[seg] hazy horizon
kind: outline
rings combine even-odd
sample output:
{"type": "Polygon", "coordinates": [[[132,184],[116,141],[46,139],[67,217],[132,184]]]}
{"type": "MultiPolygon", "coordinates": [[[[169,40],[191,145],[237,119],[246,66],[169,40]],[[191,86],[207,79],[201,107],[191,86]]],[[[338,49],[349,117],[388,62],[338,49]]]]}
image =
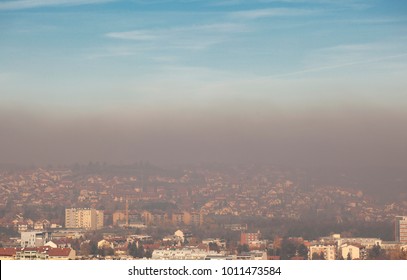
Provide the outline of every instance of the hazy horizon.
{"type": "Polygon", "coordinates": [[[133,163],[144,159],[153,163],[220,162],[234,163],[259,162],[300,166],[407,166],[407,17],[407,4],[402,1],[344,1],[326,0],[190,1],[38,0],[32,1],[19,0],[0,2],[0,163],[27,164],[68,164],[79,162],[133,163]]]}

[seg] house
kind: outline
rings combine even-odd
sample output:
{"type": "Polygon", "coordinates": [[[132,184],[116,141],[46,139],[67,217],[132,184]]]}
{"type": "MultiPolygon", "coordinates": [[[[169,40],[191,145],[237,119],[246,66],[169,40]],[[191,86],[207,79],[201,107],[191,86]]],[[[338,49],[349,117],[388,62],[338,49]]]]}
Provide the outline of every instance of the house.
{"type": "Polygon", "coordinates": [[[58,245],[52,241],[48,241],[48,242],[44,244],[44,246],[48,246],[52,248],[58,248],[58,245]]]}
{"type": "Polygon", "coordinates": [[[50,248],[48,251],[48,259],[51,260],[74,260],[76,257],[76,251],[70,248],[50,248]]]}
{"type": "Polygon", "coordinates": [[[184,243],[184,239],[185,240],[183,231],[179,230],[177,230],[174,234],[174,236],[180,239],[182,243],[183,241],[184,243]]]}
{"type": "Polygon", "coordinates": [[[10,260],[15,259],[16,253],[17,248],[0,248],[0,260],[10,260]]]}
{"type": "Polygon", "coordinates": [[[54,244],[55,243],[56,244],[58,248],[70,248],[72,247],[71,240],[67,238],[62,238],[60,239],[52,240],[54,244]]]}
{"type": "Polygon", "coordinates": [[[18,222],[16,225],[16,230],[21,233],[22,232],[24,232],[28,230],[29,228],[29,227],[28,223],[24,222],[18,222]]]}
{"type": "Polygon", "coordinates": [[[46,255],[42,253],[40,249],[36,247],[26,247],[17,250],[15,259],[20,260],[43,260],[47,259],[47,256],[46,255]]]}
{"type": "Polygon", "coordinates": [[[40,246],[42,247],[24,248],[18,249],[16,252],[16,259],[21,260],[72,260],[76,258],[76,253],[74,249],[68,248],[54,248],[47,246],[40,246]]]}
{"type": "Polygon", "coordinates": [[[114,248],[113,244],[107,240],[105,239],[103,239],[99,241],[97,245],[98,248],[101,249],[110,248],[114,248]]]}
{"type": "Polygon", "coordinates": [[[126,256],[127,254],[127,246],[122,246],[114,248],[114,254],[117,256],[126,256]]]}
{"type": "Polygon", "coordinates": [[[339,251],[340,257],[341,255],[344,260],[349,259],[349,258],[353,260],[356,259],[360,259],[360,247],[355,245],[344,243],[346,244],[342,244],[339,248],[339,251]]]}

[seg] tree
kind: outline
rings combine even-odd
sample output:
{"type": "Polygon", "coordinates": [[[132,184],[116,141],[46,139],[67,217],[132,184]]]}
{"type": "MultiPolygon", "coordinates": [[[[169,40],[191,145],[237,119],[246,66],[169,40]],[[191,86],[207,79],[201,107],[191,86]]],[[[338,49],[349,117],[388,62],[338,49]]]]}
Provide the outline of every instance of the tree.
{"type": "Polygon", "coordinates": [[[144,257],[148,259],[152,258],[152,251],[149,249],[145,251],[144,257]]]}
{"type": "Polygon", "coordinates": [[[129,242],[128,249],[128,254],[134,257],[136,257],[138,253],[138,250],[136,242],[131,242],[130,244],[129,242]]]}
{"type": "Polygon", "coordinates": [[[138,246],[137,257],[139,258],[143,258],[144,256],[144,252],[145,254],[144,249],[144,245],[143,247],[142,243],[139,242],[138,246]]]}
{"type": "Polygon", "coordinates": [[[319,260],[320,259],[320,255],[316,252],[315,251],[312,255],[312,260],[319,260]]]}
{"type": "Polygon", "coordinates": [[[403,260],[407,260],[407,250],[401,249],[400,254],[400,259],[403,260]]]}
{"type": "Polygon", "coordinates": [[[211,242],[208,244],[209,248],[210,251],[214,251],[219,252],[220,250],[218,244],[215,242],[211,242]]]}
{"type": "Polygon", "coordinates": [[[376,260],[385,259],[385,252],[381,249],[380,245],[377,244],[372,247],[372,249],[370,249],[368,254],[369,258],[369,259],[376,260]]]}
{"type": "Polygon", "coordinates": [[[300,244],[297,248],[298,255],[304,258],[305,259],[309,258],[308,257],[308,249],[304,244],[300,244]]]}
{"type": "Polygon", "coordinates": [[[104,256],[113,256],[114,254],[114,249],[110,247],[105,248],[103,249],[104,253],[103,251],[104,256]]]}
{"type": "Polygon", "coordinates": [[[321,251],[320,253],[314,252],[312,255],[312,260],[325,260],[325,256],[324,252],[321,251]]]}
{"type": "Polygon", "coordinates": [[[77,251],[79,251],[81,247],[81,241],[84,241],[81,238],[79,239],[72,239],[71,242],[72,249],[73,249],[77,251]]]}
{"type": "Polygon", "coordinates": [[[140,241],[138,244],[135,242],[133,242],[129,244],[128,249],[128,254],[136,258],[143,258],[145,254],[144,248],[140,241]]]}
{"type": "Polygon", "coordinates": [[[89,242],[90,248],[90,254],[95,255],[99,254],[98,253],[98,247],[96,242],[95,241],[91,241],[89,242]]]}
{"type": "Polygon", "coordinates": [[[297,252],[297,245],[291,240],[287,239],[283,239],[283,240],[281,244],[281,248],[280,255],[281,259],[286,260],[288,260],[295,256],[297,252]]]}
{"type": "Polygon", "coordinates": [[[103,257],[107,255],[105,255],[105,250],[102,248],[98,248],[97,252],[97,256],[98,255],[103,257]]]}
{"type": "Polygon", "coordinates": [[[237,251],[240,255],[242,252],[249,252],[250,250],[248,245],[246,244],[242,244],[244,245],[238,245],[237,250],[237,251]]]}
{"type": "Polygon", "coordinates": [[[91,252],[91,248],[89,242],[83,242],[80,246],[80,254],[83,256],[88,256],[91,252]]]}

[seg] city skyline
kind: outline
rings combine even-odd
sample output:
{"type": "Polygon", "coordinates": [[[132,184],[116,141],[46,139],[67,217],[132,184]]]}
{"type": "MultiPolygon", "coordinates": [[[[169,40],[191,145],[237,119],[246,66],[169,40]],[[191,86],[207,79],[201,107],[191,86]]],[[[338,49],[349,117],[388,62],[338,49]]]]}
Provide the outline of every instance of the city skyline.
{"type": "Polygon", "coordinates": [[[406,83],[407,61],[406,4],[402,1],[333,1],[314,0],[292,1],[149,1],[47,0],[29,1],[20,0],[0,2],[0,86],[0,128],[3,133],[0,148],[3,163],[43,164],[97,161],[128,164],[142,159],[159,163],[202,162],[267,162],[296,165],[389,166],[406,166],[406,83]]]}

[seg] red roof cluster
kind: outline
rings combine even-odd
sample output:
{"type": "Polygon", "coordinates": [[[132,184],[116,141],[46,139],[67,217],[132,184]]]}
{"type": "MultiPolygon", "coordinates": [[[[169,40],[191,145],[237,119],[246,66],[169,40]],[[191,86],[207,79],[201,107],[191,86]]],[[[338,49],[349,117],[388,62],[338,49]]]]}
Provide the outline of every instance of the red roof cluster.
{"type": "MultiPolygon", "coordinates": [[[[41,247],[29,248],[21,248],[21,251],[35,251],[43,253],[47,253],[48,255],[53,257],[57,257],[62,256],[60,257],[65,257],[69,256],[70,252],[71,252],[71,248],[53,248],[49,246],[39,246],[41,247]]],[[[6,249],[14,249],[12,248],[3,248],[6,249]]]]}
{"type": "Polygon", "coordinates": [[[0,248],[0,256],[9,256],[11,257],[16,255],[16,248],[0,248]]]}

